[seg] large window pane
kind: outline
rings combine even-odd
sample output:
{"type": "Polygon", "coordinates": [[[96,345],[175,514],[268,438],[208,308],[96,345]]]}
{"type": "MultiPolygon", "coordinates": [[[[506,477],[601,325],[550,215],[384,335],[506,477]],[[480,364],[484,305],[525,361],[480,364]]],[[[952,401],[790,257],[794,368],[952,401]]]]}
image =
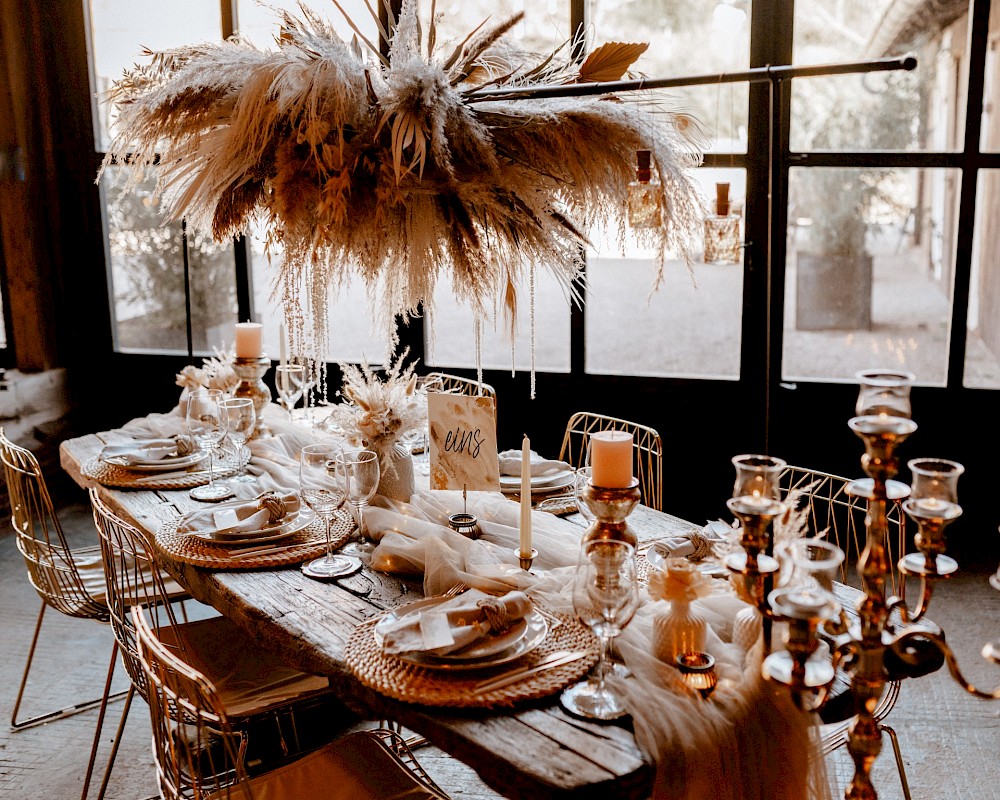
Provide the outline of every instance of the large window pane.
{"type": "Polygon", "coordinates": [[[1000,267],[996,255],[1000,250],[1000,173],[992,169],[979,172],[977,210],[969,301],[967,350],[965,355],[964,382],[967,387],[1000,389],[1000,267]]]}
{"type": "MultiPolygon", "coordinates": [[[[504,37],[529,52],[549,54],[569,39],[569,11],[568,4],[554,0],[526,3],[521,0],[499,0],[439,0],[436,4],[436,39],[438,52],[448,54],[485,20],[488,20],[481,30],[491,27],[520,11],[524,11],[524,18],[504,37]]],[[[419,9],[425,38],[429,28],[430,2],[422,2],[419,9]]]]}
{"type": "MultiPolygon", "coordinates": [[[[426,360],[428,365],[444,367],[476,367],[475,331],[472,310],[465,304],[459,304],[446,280],[439,283],[435,293],[435,309],[426,315],[426,360]]],[[[535,366],[538,371],[568,372],[570,368],[570,309],[569,300],[558,280],[547,270],[537,269],[535,280],[535,366]]],[[[484,322],[482,328],[482,366],[491,369],[510,369],[513,364],[516,369],[525,370],[531,367],[531,313],[530,288],[527,281],[518,286],[517,329],[512,348],[507,319],[499,309],[494,320],[484,322]]]]}
{"type": "Polygon", "coordinates": [[[790,171],[788,250],[786,282],[783,366],[783,379],[851,380],[856,371],[874,366],[901,367],[914,373],[920,384],[943,385],[946,381],[952,296],[959,174],[955,171],[939,169],[873,169],[797,168],[790,171]]]}
{"type": "Polygon", "coordinates": [[[863,149],[912,150],[958,150],[963,136],[967,66],[967,2],[935,3],[898,2],[891,0],[796,0],[794,30],[794,63],[798,65],[864,60],[915,53],[919,64],[913,72],[893,72],[797,80],[793,82],[791,144],[792,150],[863,149]]]}
{"type": "MultiPolygon", "coordinates": [[[[372,328],[371,301],[361,280],[353,277],[332,299],[329,315],[329,338],[327,344],[327,356],[333,362],[359,362],[366,359],[370,364],[381,364],[388,348],[388,332],[383,328],[372,328]]],[[[264,346],[267,354],[276,359],[280,353],[279,326],[284,320],[280,296],[275,296],[281,252],[272,245],[269,260],[265,251],[263,230],[255,229],[250,239],[255,318],[264,325],[264,346]]]]}
{"type": "MultiPolygon", "coordinates": [[[[652,78],[661,78],[740,71],[749,67],[749,29],[751,0],[688,0],[684,2],[668,3],[655,0],[625,0],[621,2],[589,1],[588,8],[595,44],[612,41],[649,43],[650,47],[636,63],[634,69],[652,78]]],[[[658,97],[667,109],[687,112],[698,122],[706,139],[708,152],[745,152],[748,102],[748,83],[674,89],[658,97]]]]}
{"type": "MultiPolygon", "coordinates": [[[[737,263],[706,264],[698,258],[691,266],[693,275],[680,260],[667,264],[663,286],[651,296],[656,264],[651,254],[628,242],[623,256],[614,242],[607,242],[588,258],[588,300],[586,320],[586,371],[592,373],[669,377],[739,378],[743,270],[741,249],[737,263]]],[[[715,197],[715,182],[730,182],[735,210],[742,207],[745,190],[745,173],[741,170],[700,170],[696,172],[706,195],[715,197]]]]}
{"type": "Polygon", "coordinates": [[[1000,150],[1000,76],[997,71],[1000,67],[1000,3],[992,3],[990,13],[984,81],[983,111],[980,146],[982,150],[995,152],[1000,150]]]}
{"type": "MultiPolygon", "coordinates": [[[[110,290],[115,326],[115,341],[117,350],[187,351],[183,240],[180,223],[163,224],[162,213],[149,181],[126,193],[116,184],[117,170],[110,169],[102,180],[102,190],[106,203],[110,290]]],[[[193,346],[196,352],[209,352],[214,348],[232,344],[232,326],[236,321],[234,260],[231,246],[217,244],[202,236],[191,236],[188,243],[190,273],[193,346]]]]}
{"type": "Polygon", "coordinates": [[[115,110],[102,101],[104,94],[126,69],[137,63],[146,63],[142,55],[144,49],[159,50],[206,41],[218,41],[221,37],[220,4],[213,0],[99,0],[90,0],[90,30],[93,88],[97,95],[94,106],[96,148],[105,152],[110,142],[109,125],[114,123],[115,110]]]}
{"type": "MultiPolygon", "coordinates": [[[[289,11],[295,16],[301,18],[300,0],[269,0],[265,4],[255,0],[237,0],[236,27],[240,34],[261,49],[270,49],[276,47],[275,40],[279,34],[280,18],[273,9],[289,11]]],[[[340,0],[340,4],[368,40],[377,46],[378,29],[374,18],[363,0],[340,0]]],[[[301,4],[315,12],[323,19],[328,20],[345,40],[350,41],[354,33],[334,4],[328,0],[302,0],[301,4]]],[[[372,8],[378,8],[379,3],[371,3],[372,8]]]]}

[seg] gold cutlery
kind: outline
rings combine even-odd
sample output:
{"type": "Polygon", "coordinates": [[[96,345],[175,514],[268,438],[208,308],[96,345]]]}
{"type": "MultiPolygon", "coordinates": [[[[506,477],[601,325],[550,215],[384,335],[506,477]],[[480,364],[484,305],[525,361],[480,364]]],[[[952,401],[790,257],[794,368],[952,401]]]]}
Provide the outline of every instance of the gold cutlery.
{"type": "Polygon", "coordinates": [[[532,665],[526,665],[493,678],[482,681],[475,686],[476,691],[490,691],[507,686],[524,678],[538,673],[574,662],[583,658],[587,655],[585,651],[571,651],[562,650],[554,652],[532,665]]]}
{"type": "Polygon", "coordinates": [[[230,560],[238,560],[244,558],[257,556],[270,555],[298,549],[311,548],[316,546],[317,542],[302,543],[289,545],[264,545],[252,547],[234,549],[230,551],[229,556],[230,560]]]}

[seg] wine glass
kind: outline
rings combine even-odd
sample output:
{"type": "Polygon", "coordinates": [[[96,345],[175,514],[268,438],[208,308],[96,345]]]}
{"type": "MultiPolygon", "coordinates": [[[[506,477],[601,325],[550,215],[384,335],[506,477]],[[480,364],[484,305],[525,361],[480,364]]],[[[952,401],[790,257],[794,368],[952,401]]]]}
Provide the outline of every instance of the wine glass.
{"type": "Polygon", "coordinates": [[[583,717],[605,720],[616,719],[626,714],[624,699],[620,693],[606,683],[608,669],[607,654],[610,643],[632,619],[638,604],[638,586],[635,551],[631,544],[615,540],[584,541],[581,547],[573,588],[574,608],[579,619],[593,629],[599,640],[600,652],[595,675],[564,690],[561,696],[562,705],[570,712],[583,717]]]}
{"type": "Polygon", "coordinates": [[[336,459],[347,500],[358,510],[358,533],[363,539],[365,530],[363,515],[363,510],[377,490],[381,477],[379,461],[376,452],[366,449],[348,448],[341,451],[336,459]]]}
{"type": "Polygon", "coordinates": [[[252,398],[243,397],[223,399],[221,405],[229,437],[235,446],[237,461],[239,468],[238,473],[232,480],[236,482],[245,483],[255,481],[254,476],[246,474],[246,463],[243,459],[244,446],[256,427],[256,414],[252,398]]]}
{"type": "Polygon", "coordinates": [[[304,399],[303,408],[292,414],[293,418],[307,423],[312,427],[317,427],[314,391],[319,387],[319,365],[316,360],[306,358],[303,365],[304,369],[302,384],[302,395],[304,399]]]}
{"type": "Polygon", "coordinates": [[[574,494],[578,511],[585,520],[589,523],[594,522],[595,516],[593,512],[586,503],[582,496],[588,486],[591,482],[592,474],[592,467],[588,466],[584,466],[577,469],[575,473],[574,486],[574,494]]]}
{"type": "Polygon", "coordinates": [[[423,411],[424,423],[417,435],[419,442],[413,442],[414,447],[418,444],[423,446],[415,455],[414,460],[417,471],[423,475],[430,475],[430,441],[427,404],[427,392],[443,392],[443,382],[439,376],[422,376],[417,378],[415,386],[415,395],[417,402],[423,411]]]}
{"type": "Polygon", "coordinates": [[[337,459],[339,448],[330,444],[311,444],[302,448],[299,464],[299,485],[301,498],[325,524],[326,555],[304,564],[301,571],[308,576],[318,579],[329,579],[348,574],[357,568],[357,559],[333,553],[331,535],[331,523],[335,513],[344,503],[345,495],[337,470],[337,459]]]}
{"type": "Polygon", "coordinates": [[[305,367],[300,364],[281,364],[276,369],[276,387],[283,406],[291,419],[291,411],[302,396],[305,377],[305,367]]]}
{"type": "Polygon", "coordinates": [[[222,391],[203,389],[192,392],[188,398],[186,421],[189,433],[202,449],[208,451],[209,475],[209,483],[192,489],[189,494],[193,499],[212,502],[226,499],[233,494],[232,488],[225,482],[214,482],[214,452],[226,434],[226,423],[221,406],[223,395],[222,391]]]}

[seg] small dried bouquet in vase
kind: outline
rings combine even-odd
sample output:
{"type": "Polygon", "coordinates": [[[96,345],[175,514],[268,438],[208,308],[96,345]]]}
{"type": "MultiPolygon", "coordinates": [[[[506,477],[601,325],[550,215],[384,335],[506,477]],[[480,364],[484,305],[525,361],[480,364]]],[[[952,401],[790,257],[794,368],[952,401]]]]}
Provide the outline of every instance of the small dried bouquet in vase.
{"type": "Polygon", "coordinates": [[[343,375],[343,386],[341,393],[347,402],[334,407],[330,420],[341,427],[347,440],[353,445],[365,447],[377,453],[382,469],[394,475],[397,468],[393,454],[394,446],[406,434],[421,429],[424,423],[424,414],[415,397],[416,377],[413,364],[403,367],[406,352],[394,362],[388,363],[382,378],[365,361],[361,365],[345,364],[339,365],[343,375]]]}

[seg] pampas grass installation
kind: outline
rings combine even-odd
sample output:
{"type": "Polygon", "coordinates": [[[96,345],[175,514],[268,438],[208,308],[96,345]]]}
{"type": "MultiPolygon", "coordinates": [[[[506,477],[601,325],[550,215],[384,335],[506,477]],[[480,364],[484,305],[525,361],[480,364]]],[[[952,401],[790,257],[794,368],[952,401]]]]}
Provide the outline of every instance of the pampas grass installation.
{"type": "Polygon", "coordinates": [[[612,97],[474,101],[478,89],[613,80],[622,77],[647,46],[614,42],[597,47],[581,65],[561,55],[566,47],[545,58],[518,52],[502,38],[521,18],[519,14],[492,27],[486,22],[457,45],[437,43],[434,24],[422,35],[415,0],[405,0],[398,21],[380,34],[388,44],[388,58],[360,34],[347,42],[326,22],[300,5],[301,17],[284,12],[276,51],[263,51],[240,39],[151,53],[149,62],[126,73],[109,94],[119,111],[116,133],[102,169],[113,163],[130,167],[132,184],[154,171],[169,214],[221,240],[244,233],[256,218],[266,225],[268,252],[281,255],[275,289],[281,299],[295,353],[324,358],[330,300],[354,270],[366,282],[379,322],[392,331],[397,316],[405,320],[431,301],[437,280],[448,278],[459,300],[472,305],[477,321],[504,311],[512,331],[519,306],[518,289],[537,267],[553,272],[574,299],[589,229],[600,227],[623,236],[627,186],[634,176],[636,149],[651,150],[660,193],[660,226],[640,233],[655,251],[661,276],[668,253],[691,251],[703,212],[699,192],[689,172],[701,157],[672,117],[612,97]]]}

